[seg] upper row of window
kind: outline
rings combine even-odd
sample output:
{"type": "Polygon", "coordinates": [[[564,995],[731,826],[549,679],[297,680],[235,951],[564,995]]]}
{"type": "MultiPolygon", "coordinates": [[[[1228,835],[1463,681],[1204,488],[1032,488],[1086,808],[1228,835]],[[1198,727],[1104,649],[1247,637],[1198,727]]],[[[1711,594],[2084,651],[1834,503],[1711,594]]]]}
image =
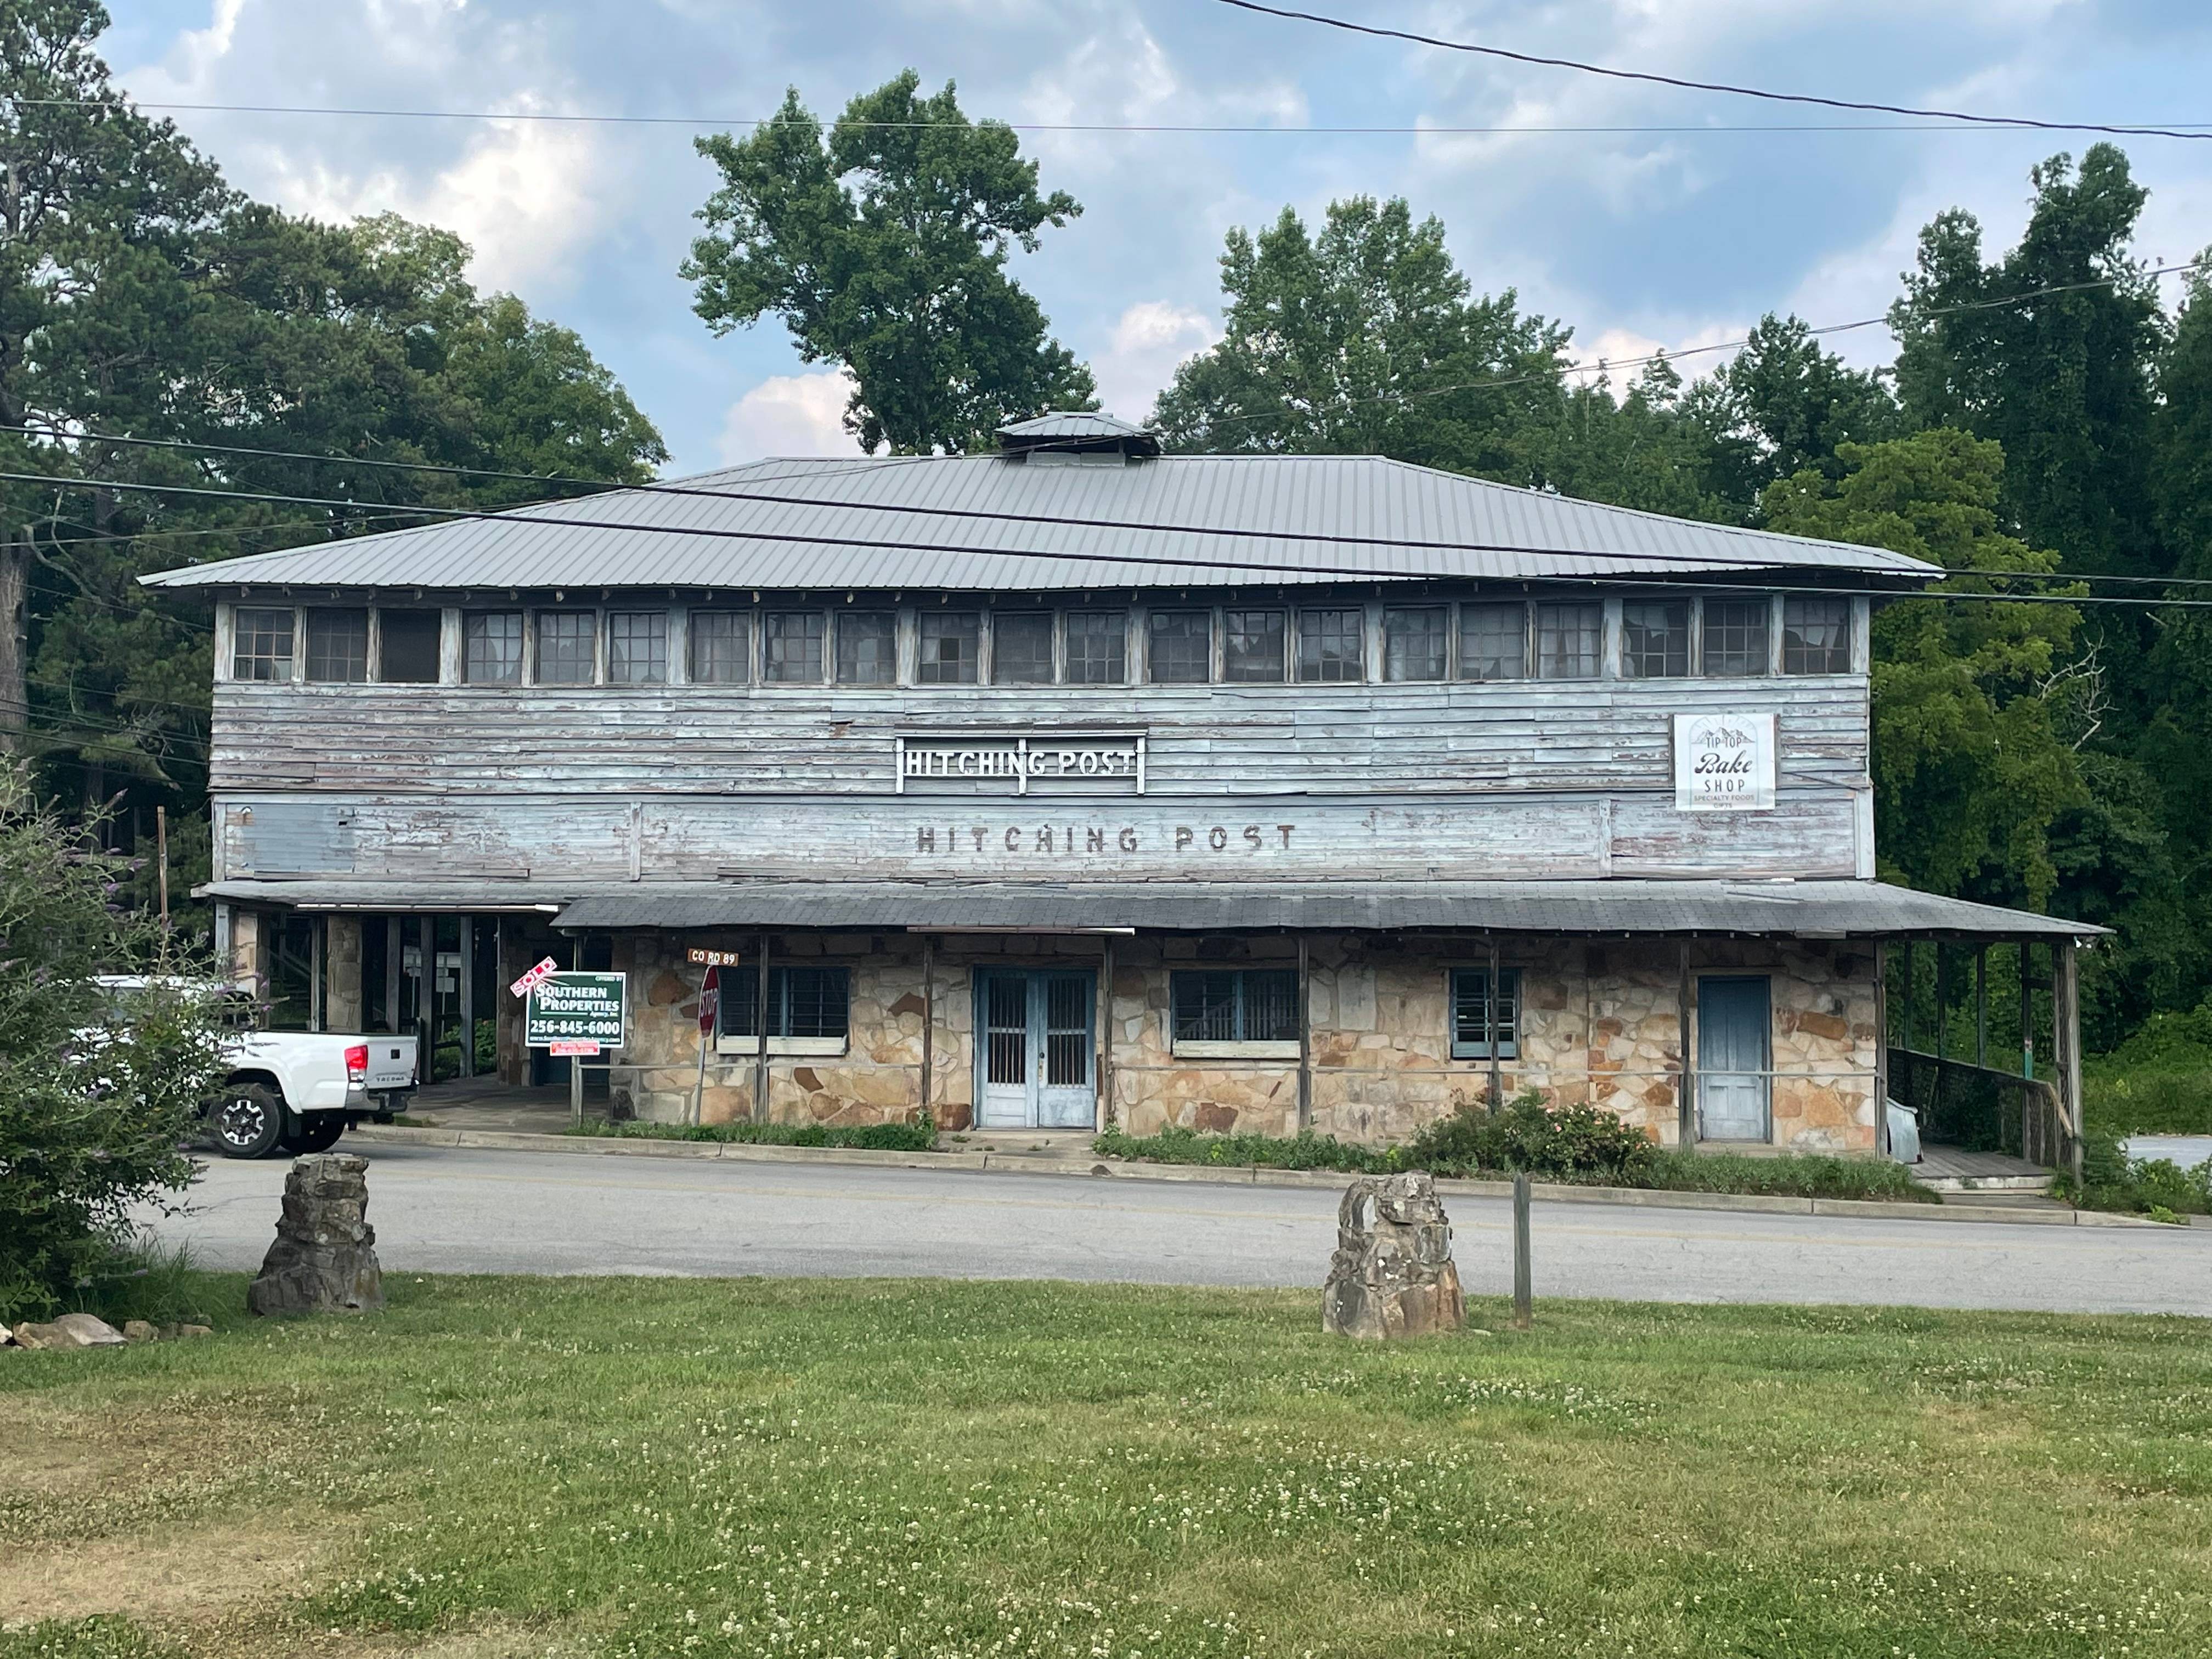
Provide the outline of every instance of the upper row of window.
{"type": "MultiPolygon", "coordinates": [[[[911,678],[916,684],[1048,684],[1350,683],[1370,678],[1368,613],[1360,606],[1276,607],[1151,609],[1137,630],[1127,611],[919,611],[911,678]]],[[[1850,667],[1850,602],[1830,597],[1626,599],[1621,603],[1620,673],[1638,678],[1844,673],[1850,667]],[[1771,649],[1778,608],[1780,652],[1771,649]]],[[[1602,601],[1494,601],[1382,608],[1378,677],[1391,681],[1598,678],[1605,654],[1602,601]]],[[[900,681],[899,617],[889,611],[765,608],[689,611],[685,665],[691,683],[890,685],[900,681]]],[[[667,611],[475,610],[462,613],[460,677],[465,683],[513,685],[660,684],[670,680],[672,625],[667,611]]],[[[304,678],[317,683],[434,683],[441,678],[441,614],[435,611],[378,610],[372,663],[370,612],[361,607],[306,610],[304,678]]],[[[234,620],[234,678],[285,682],[295,678],[295,611],[240,606],[234,620]]]]}

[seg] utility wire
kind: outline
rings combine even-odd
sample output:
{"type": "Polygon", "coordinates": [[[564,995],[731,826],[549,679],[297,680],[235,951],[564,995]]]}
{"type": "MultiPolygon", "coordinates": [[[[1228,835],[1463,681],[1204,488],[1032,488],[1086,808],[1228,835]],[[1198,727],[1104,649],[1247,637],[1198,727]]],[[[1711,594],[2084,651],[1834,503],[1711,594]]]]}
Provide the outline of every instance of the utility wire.
{"type": "Polygon", "coordinates": [[[1218,0],[1235,9],[1280,19],[1305,22],[1361,35],[1401,41],[1533,66],[1561,69],[1600,77],[1790,104],[1931,119],[1981,127],[2193,139],[2212,138],[2212,133],[2182,126],[2145,126],[2052,121],[2029,118],[1989,115],[1776,91],[1735,84],[1698,81],[1649,71],[1629,70],[1466,42],[1245,0],[1218,0]]]}
{"type": "MultiPolygon", "coordinates": [[[[422,509],[459,520],[491,520],[626,532],[884,550],[883,540],[572,519],[467,509],[422,509]]],[[[898,550],[978,557],[1275,573],[1284,569],[1280,560],[1246,560],[967,546],[900,540],[898,550]]],[[[1896,590],[1897,597],[1981,600],[1997,603],[2120,605],[2148,610],[2212,609],[2212,600],[2167,600],[2111,596],[1896,590]]],[[[1384,542],[1384,545],[1423,547],[1435,550],[1508,553],[1524,556],[1608,559],[1648,557],[1711,570],[1714,562],[1686,556],[1614,553],[1583,549],[1534,548],[1481,544],[1384,542]]],[[[1462,571],[1380,571],[1365,567],[1300,564],[1299,572],[1367,581],[1462,579],[1468,574],[1462,571]]],[[[110,482],[106,489],[325,505],[319,498],[270,495],[195,487],[110,482]]],[[[1196,531],[1193,533],[1260,536],[1276,539],[1354,543],[1378,539],[1239,530],[1196,531]]],[[[1498,575],[1491,580],[1585,584],[1608,579],[1590,575],[1498,575]]],[[[1747,561],[1719,569],[1817,572],[1820,567],[1784,562],[1747,561]]],[[[1671,588],[1753,592],[1742,581],[1699,580],[1692,577],[1668,582],[1671,588]]],[[[1792,591],[1812,594],[1867,594],[1867,587],[1800,586],[1792,591]]],[[[1973,579],[1991,572],[1945,572],[1929,580],[1973,579]]],[[[2068,573],[2019,573],[2060,583],[2075,580],[2068,573]]],[[[27,475],[0,474],[0,483],[15,480],[27,475]]],[[[1158,531],[1179,527],[1139,525],[1138,528],[1158,531]]],[[[284,581],[285,586],[323,586],[313,582],[284,581]]]]}
{"type": "MultiPolygon", "coordinates": [[[[1386,403],[1406,403],[1459,392],[1499,389],[1571,375],[1606,374],[1617,368],[1627,368],[1742,349],[1752,343],[1749,337],[1716,343],[1657,351],[1640,356],[1565,365],[1558,369],[1344,399],[1339,406],[1352,407],[1386,403]]],[[[1939,307],[1906,310],[1909,319],[1916,322],[2013,307],[2051,295],[2109,288],[2129,279],[2148,279],[2207,269],[2206,262],[2202,259],[2142,268],[2124,275],[2050,286],[2011,295],[1939,307]]],[[[1808,337],[1818,337],[1888,325],[1892,319],[1887,315],[1806,328],[1808,337]]],[[[1207,416],[1204,428],[1279,419],[1278,411],[1207,416]]]]}
{"type": "MultiPolygon", "coordinates": [[[[1949,117],[1925,121],[1775,124],[1717,123],[1437,125],[1362,125],[1297,126],[1277,124],[1026,122],[991,119],[971,124],[1042,133],[1320,137],[1402,136],[1409,137],[1676,134],[1905,132],[2005,130],[2042,124],[2007,122],[1990,118],[1949,117]],[[1987,124],[1960,127],[1960,121],[1987,124]]],[[[645,115],[533,111],[489,111],[24,97],[7,94],[0,101],[19,106],[118,108],[191,113],[240,113],[361,118],[392,118],[597,125],[734,129],[816,125],[877,131],[931,130],[954,124],[933,121],[793,121],[781,117],[645,115]]],[[[2172,137],[2212,137],[2212,124],[2171,123],[2172,137]]],[[[2089,130],[2165,135],[2168,128],[2089,130]]]]}

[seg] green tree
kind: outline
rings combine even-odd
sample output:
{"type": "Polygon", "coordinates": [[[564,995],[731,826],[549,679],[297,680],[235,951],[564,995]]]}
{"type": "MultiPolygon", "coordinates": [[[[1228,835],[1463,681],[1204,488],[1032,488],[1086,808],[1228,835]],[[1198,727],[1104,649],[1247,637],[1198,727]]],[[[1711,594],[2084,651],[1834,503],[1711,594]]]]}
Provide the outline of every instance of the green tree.
{"type": "Polygon", "coordinates": [[[2212,247],[2203,251],[2186,281],[2184,301],[2157,375],[2157,404],[2151,416],[2151,497],[2159,530],[2177,572],[2198,578],[2212,577],[2212,247]]]}
{"type": "Polygon", "coordinates": [[[723,179],[698,216],[708,228],[680,269],[696,286],[695,309],[718,335],[780,314],[805,361],[842,363],[856,380],[844,422],[866,450],[960,453],[986,446],[997,426],[1054,408],[1095,408],[1091,372],[1048,335],[1042,308],[1005,270],[1013,246],[1034,252],[1044,226],[1064,227],[1081,209],[1066,192],[1037,193],[1037,163],[1020,158],[1016,134],[1001,122],[969,122],[949,83],[934,97],[917,97],[919,78],[911,70],[852,101],[827,135],[791,88],[778,115],[742,140],[723,133],[696,141],[723,179]]]}
{"type": "Polygon", "coordinates": [[[1478,299],[1450,257],[1439,220],[1414,221],[1407,202],[1361,197],[1333,202],[1316,236],[1290,208],[1255,237],[1241,227],[1230,231],[1220,262],[1226,307],[1224,338],[1180,368],[1152,416],[1170,447],[1220,453],[1374,453],[1522,483],[1540,483],[1536,433],[1558,424],[1567,331],[1539,317],[1521,315],[1513,293],[1478,299]]]}
{"type": "MultiPolygon", "coordinates": [[[[1915,599],[1890,603],[1875,618],[1873,675],[1873,762],[1880,854],[1886,876],[1927,890],[2041,908],[2059,880],[2050,843],[2057,817],[2085,799],[2072,752],[2056,728],[2050,691],[2055,672],[2064,663],[2080,619],[2071,606],[1915,599]]],[[[1840,478],[1808,469],[1769,488],[1762,503],[1766,523],[1778,531],[1888,548],[1960,573],[1949,585],[1970,592],[1997,591],[1977,572],[2053,572],[2058,561],[2006,532],[1998,509],[2005,465],[2001,446],[1950,428],[1873,445],[1839,446],[1840,478]]]]}
{"type": "Polygon", "coordinates": [[[2005,506],[2033,544],[2057,550],[2070,568],[2163,573],[2147,508],[2152,368],[2160,345],[2161,323],[2154,288],[2127,249],[2148,192],[2133,180],[2124,153],[2101,143],[2087,151],[2077,172],[2067,155],[2054,156],[2032,171],[2035,198],[2021,241],[1998,262],[1984,264],[1979,223],[1959,210],[1942,214],[1921,233],[1917,265],[1892,318],[1901,343],[1897,380],[1906,412],[1916,426],[1953,425],[2000,441],[2007,459],[2005,506]]]}
{"type": "Polygon", "coordinates": [[[90,1283],[129,1237],[131,1210],[185,1188],[195,1171],[179,1146],[222,1081],[223,1033],[209,1000],[158,982],[126,998],[128,1016],[117,1017],[118,994],[94,983],[94,975],[176,975],[196,965],[148,920],[112,903],[124,861],[85,852],[82,834],[36,799],[25,763],[0,763],[0,1316],[22,1317],[49,1311],[90,1283]]]}
{"type": "Polygon", "coordinates": [[[1794,316],[1779,319],[1770,313],[1754,327],[1745,345],[1725,364],[1698,382],[1688,397],[1689,412],[1708,435],[1712,489],[1753,516],[1767,486],[1810,468],[1832,477],[1842,475],[1838,447],[1845,443],[1869,444],[1902,435],[1897,403],[1880,374],[1852,368],[1820,346],[1805,323],[1794,316]]]}

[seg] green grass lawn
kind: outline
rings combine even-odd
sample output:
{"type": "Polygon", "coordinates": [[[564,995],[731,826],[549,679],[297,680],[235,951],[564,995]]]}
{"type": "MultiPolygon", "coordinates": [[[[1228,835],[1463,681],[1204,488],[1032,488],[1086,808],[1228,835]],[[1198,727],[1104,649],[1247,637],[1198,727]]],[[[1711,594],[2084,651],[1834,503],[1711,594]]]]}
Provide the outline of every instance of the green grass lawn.
{"type": "Polygon", "coordinates": [[[2212,1323],[2177,1320],[1552,1303],[1524,1334],[1481,1304],[1468,1335],[1382,1348],[1324,1340],[1315,1295],[1000,1284],[394,1278],[385,1315],[270,1326],[238,1317],[242,1279],[200,1280],[216,1337],[112,1352],[0,1354],[0,1656],[185,1654],[686,1656],[2179,1656],[2212,1652],[2212,1323]]]}

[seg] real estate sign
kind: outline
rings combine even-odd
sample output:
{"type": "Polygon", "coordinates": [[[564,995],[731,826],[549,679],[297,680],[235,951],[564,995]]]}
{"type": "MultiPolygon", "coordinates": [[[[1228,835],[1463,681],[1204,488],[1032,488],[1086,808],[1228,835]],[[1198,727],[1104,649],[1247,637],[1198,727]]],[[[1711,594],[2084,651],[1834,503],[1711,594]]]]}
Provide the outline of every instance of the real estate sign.
{"type": "Polygon", "coordinates": [[[562,1049],[566,1053],[594,1053],[602,1048],[620,1048],[625,1043],[626,974],[564,971],[550,973],[529,989],[525,1013],[526,1046],[550,1048],[571,1043],[596,1045],[591,1049],[562,1049]]]}

